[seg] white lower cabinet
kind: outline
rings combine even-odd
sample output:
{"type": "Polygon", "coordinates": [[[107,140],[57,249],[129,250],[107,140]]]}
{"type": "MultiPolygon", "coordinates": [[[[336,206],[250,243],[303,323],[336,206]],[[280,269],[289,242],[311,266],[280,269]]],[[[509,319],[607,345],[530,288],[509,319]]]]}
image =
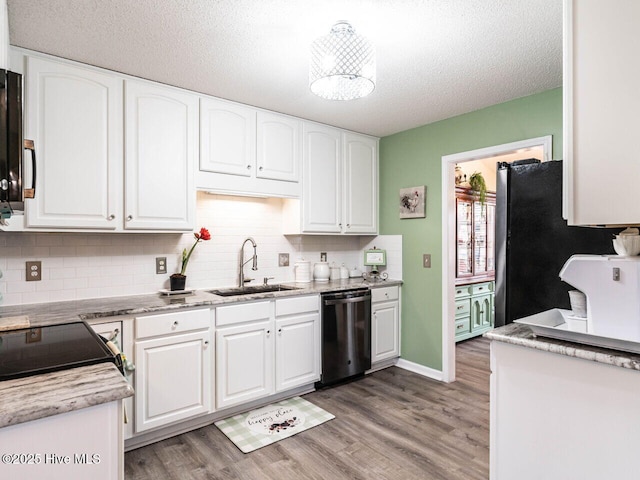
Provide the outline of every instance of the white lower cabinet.
{"type": "Polygon", "coordinates": [[[211,397],[212,365],[213,357],[211,341],[211,310],[204,309],[136,318],[136,332],[135,355],[136,366],[135,387],[135,429],[137,433],[211,412],[211,397]]]}
{"type": "Polygon", "coordinates": [[[372,289],[372,347],[371,358],[372,364],[385,360],[398,357],[400,354],[400,325],[399,302],[399,287],[394,286],[372,289]]]}
{"type": "Polygon", "coordinates": [[[216,405],[218,409],[246,402],[273,393],[273,337],[271,320],[218,329],[216,333],[217,363],[216,405]]]}
{"type": "Polygon", "coordinates": [[[225,306],[216,308],[216,405],[218,409],[230,407],[286,390],[312,383],[319,379],[320,352],[319,295],[306,296],[225,306]]]}
{"type": "Polygon", "coordinates": [[[299,386],[312,383],[320,379],[320,324],[318,295],[276,301],[276,327],[277,331],[276,340],[276,393],[299,386]],[[286,302],[294,302],[298,301],[294,314],[279,315],[279,311],[287,308],[286,302]],[[306,302],[306,306],[302,305],[306,302]]]}

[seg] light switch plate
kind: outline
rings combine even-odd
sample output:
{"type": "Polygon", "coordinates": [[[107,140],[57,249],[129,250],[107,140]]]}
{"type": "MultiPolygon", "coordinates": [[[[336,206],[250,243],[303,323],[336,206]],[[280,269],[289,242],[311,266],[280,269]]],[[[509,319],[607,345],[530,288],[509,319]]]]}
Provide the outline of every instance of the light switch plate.
{"type": "Polygon", "coordinates": [[[321,252],[320,255],[320,261],[322,262],[326,262],[327,260],[327,253],[325,252],[321,252]]]}
{"type": "Polygon", "coordinates": [[[41,261],[26,261],[26,281],[41,281],[41,272],[42,268],[41,265],[41,261]]]}
{"type": "Polygon", "coordinates": [[[431,254],[423,254],[423,267],[426,268],[431,268],[431,254]]]}

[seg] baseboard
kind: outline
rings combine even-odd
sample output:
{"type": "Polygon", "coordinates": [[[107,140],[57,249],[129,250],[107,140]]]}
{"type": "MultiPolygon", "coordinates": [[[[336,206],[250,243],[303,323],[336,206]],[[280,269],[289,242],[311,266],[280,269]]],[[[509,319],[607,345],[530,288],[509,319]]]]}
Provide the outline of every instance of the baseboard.
{"type": "Polygon", "coordinates": [[[433,369],[401,358],[397,362],[396,366],[398,367],[412,372],[438,381],[443,381],[443,372],[438,370],[433,369]]]}

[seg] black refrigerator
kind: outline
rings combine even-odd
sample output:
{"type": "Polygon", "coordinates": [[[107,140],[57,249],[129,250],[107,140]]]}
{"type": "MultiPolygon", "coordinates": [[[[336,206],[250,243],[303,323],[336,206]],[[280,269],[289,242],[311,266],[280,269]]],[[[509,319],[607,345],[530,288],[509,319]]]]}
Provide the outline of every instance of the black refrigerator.
{"type": "Polygon", "coordinates": [[[615,229],[568,226],[562,215],[562,161],[541,162],[533,158],[510,163],[498,163],[496,190],[496,232],[495,254],[496,258],[495,287],[495,326],[502,326],[520,318],[554,308],[570,309],[568,291],[574,288],[560,280],[558,274],[566,261],[572,254],[613,254],[612,236],[621,230],[615,229]]]}

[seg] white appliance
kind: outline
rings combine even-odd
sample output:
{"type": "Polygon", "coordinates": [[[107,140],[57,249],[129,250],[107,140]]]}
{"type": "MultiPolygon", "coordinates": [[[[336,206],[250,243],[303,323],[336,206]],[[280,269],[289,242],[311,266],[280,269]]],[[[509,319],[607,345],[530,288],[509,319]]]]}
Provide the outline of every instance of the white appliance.
{"type": "Polygon", "coordinates": [[[581,291],[585,294],[587,307],[586,329],[584,319],[576,318],[570,310],[552,309],[514,321],[530,326],[534,333],[543,336],[640,353],[640,257],[636,256],[627,257],[604,255],[573,255],[566,262],[559,275],[562,280],[581,291]]]}
{"type": "Polygon", "coordinates": [[[587,300],[587,333],[600,336],[640,342],[640,257],[628,257],[601,255],[574,255],[567,260],[559,275],[561,279],[584,293],[587,300]]]}

